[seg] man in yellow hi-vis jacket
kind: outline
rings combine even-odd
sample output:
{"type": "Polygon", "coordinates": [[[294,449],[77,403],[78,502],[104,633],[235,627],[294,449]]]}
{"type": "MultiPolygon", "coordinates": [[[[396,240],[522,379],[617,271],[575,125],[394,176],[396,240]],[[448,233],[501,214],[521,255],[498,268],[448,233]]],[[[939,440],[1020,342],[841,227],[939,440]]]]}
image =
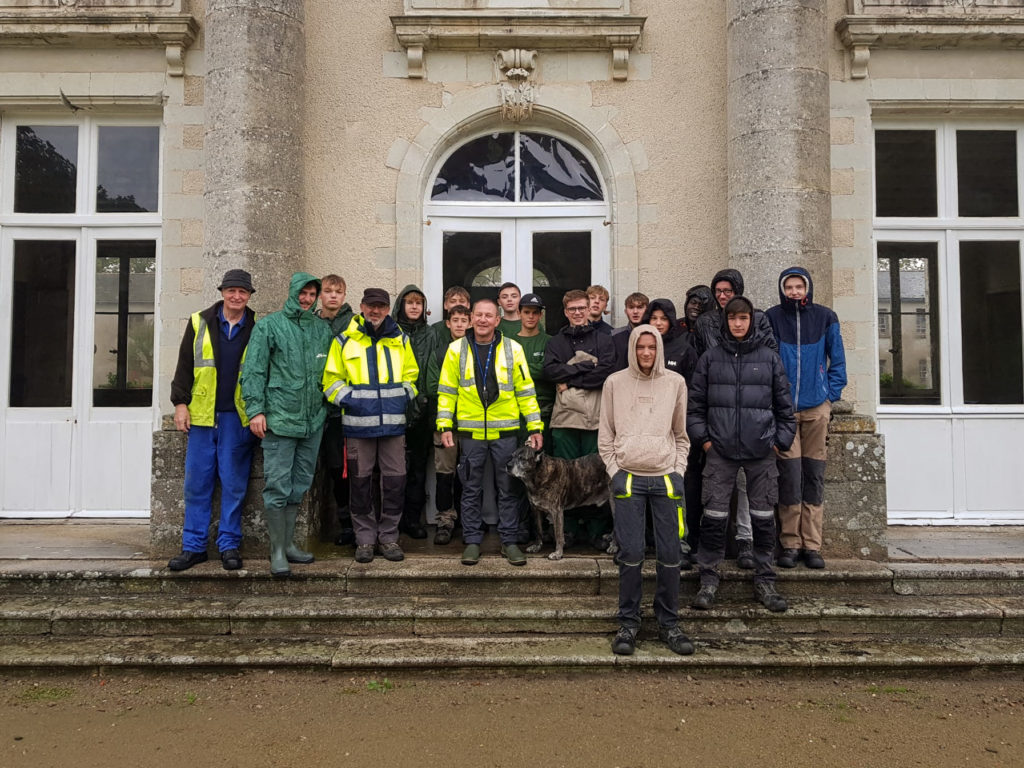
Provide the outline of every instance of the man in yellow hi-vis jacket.
{"type": "Polygon", "coordinates": [[[407,406],[418,396],[415,385],[419,371],[410,340],[389,313],[390,297],[383,288],[366,288],[360,304],[360,314],[355,316],[345,332],[331,343],[322,383],[326,399],[342,409],[342,424],[346,440],[350,486],[350,510],[356,541],[355,561],[363,563],[372,561],[376,548],[385,559],[398,562],[405,558],[398,541],[398,526],[403,512],[406,480],[405,443],[407,406]],[[378,519],[373,506],[373,468],[379,464],[381,479],[381,507],[378,519]]]}
{"type": "Polygon", "coordinates": [[[464,550],[461,563],[471,565],[479,561],[483,533],[482,504],[484,469],[487,456],[491,456],[498,492],[498,529],[503,554],[512,565],[525,565],[527,559],[517,545],[519,504],[512,491],[506,466],[516,446],[521,414],[527,423],[528,439],[536,450],[541,450],[543,425],[533,383],[522,347],[496,330],[499,321],[497,301],[482,298],[473,305],[470,332],[449,345],[442,367],[438,387],[438,413],[436,425],[444,448],[455,445],[454,429],[460,433],[460,456],[458,472],[463,485],[462,516],[464,550]]]}

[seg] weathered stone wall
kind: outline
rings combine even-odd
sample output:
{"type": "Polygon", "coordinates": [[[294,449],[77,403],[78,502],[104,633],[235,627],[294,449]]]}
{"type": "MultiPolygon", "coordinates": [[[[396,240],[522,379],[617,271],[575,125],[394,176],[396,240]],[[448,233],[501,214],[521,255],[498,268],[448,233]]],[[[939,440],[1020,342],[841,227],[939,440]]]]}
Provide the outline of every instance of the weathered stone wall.
{"type": "Polygon", "coordinates": [[[877,433],[873,418],[853,413],[837,413],[829,429],[824,508],[823,551],[826,557],[883,560],[887,558],[886,533],[886,485],[884,437],[877,433]]]}

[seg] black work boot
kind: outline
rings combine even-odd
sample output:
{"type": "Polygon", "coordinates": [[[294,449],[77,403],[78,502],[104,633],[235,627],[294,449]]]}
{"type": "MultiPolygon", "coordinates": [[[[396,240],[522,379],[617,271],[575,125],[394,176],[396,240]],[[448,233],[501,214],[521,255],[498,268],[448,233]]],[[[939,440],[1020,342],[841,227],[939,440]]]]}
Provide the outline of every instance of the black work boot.
{"type": "Polygon", "coordinates": [[[636,647],[636,641],[637,629],[623,626],[620,626],[612,641],[612,650],[615,655],[632,655],[636,647]]]}

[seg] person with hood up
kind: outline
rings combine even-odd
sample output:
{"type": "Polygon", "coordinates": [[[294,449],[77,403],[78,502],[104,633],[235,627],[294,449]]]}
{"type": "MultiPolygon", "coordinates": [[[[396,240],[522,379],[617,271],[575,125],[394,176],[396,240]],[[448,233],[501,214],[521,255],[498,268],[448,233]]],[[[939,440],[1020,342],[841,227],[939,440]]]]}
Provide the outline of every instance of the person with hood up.
{"type": "Polygon", "coordinates": [[[845,353],[837,315],[830,308],[813,303],[813,283],[810,273],[802,267],[792,267],[779,274],[780,303],[765,312],[780,344],[780,354],[790,381],[797,426],[796,437],[791,448],[779,456],[779,498],[780,540],[783,551],[778,560],[779,567],[793,568],[801,558],[807,567],[817,569],[826,567],[820,552],[822,541],[824,478],[828,427],[831,417],[831,404],[839,399],[846,384],[845,353]]]}
{"type": "Polygon", "coordinates": [[[696,349],[695,325],[699,317],[717,307],[710,287],[705,285],[694,285],[686,292],[683,317],[679,319],[678,324],[689,336],[696,349]]]}
{"type": "MultiPolygon", "coordinates": [[[[327,414],[321,448],[321,459],[327,470],[328,480],[336,506],[340,531],[335,541],[336,545],[343,546],[354,544],[354,534],[348,509],[348,483],[345,471],[344,440],[340,409],[328,403],[327,414]]],[[[332,337],[340,336],[347,328],[355,312],[345,300],[347,292],[347,283],[341,276],[331,273],[321,279],[320,307],[315,313],[329,325],[332,337]]]]}
{"type": "Polygon", "coordinates": [[[670,299],[658,298],[649,303],[641,321],[642,324],[652,325],[661,335],[664,348],[664,360],[666,369],[683,376],[689,385],[698,360],[696,350],[685,332],[681,331],[678,325],[674,303],[670,299]]]}
{"type": "Polygon", "coordinates": [[[426,486],[427,468],[433,432],[432,424],[427,414],[428,402],[426,381],[428,364],[432,351],[440,341],[427,322],[427,307],[425,295],[417,286],[411,284],[403,288],[394,303],[391,313],[401,329],[409,338],[419,371],[416,387],[418,394],[407,424],[405,445],[406,475],[405,500],[399,530],[414,539],[424,539],[428,534],[420,521],[426,504],[426,486]]]}
{"type": "Polygon", "coordinates": [[[700,359],[693,378],[687,422],[690,439],[706,452],[703,489],[704,510],[697,559],[700,571],[700,590],[690,606],[704,611],[715,601],[720,576],[719,567],[725,553],[729,503],[741,468],[745,470],[753,531],[754,597],[772,612],[784,612],[789,606],[776,589],[772,562],[776,540],[774,506],[779,498],[775,455],[789,449],[794,439],[795,423],[788,379],[779,355],[758,340],[753,326],[754,308],[747,298],[736,296],[725,305],[720,343],[707,351],[700,359]]]}
{"type": "Polygon", "coordinates": [[[272,576],[283,577],[290,575],[289,563],[311,563],[315,556],[295,546],[294,535],[299,503],[312,483],[326,415],[326,408],[319,385],[331,340],[330,327],[314,314],[313,308],[321,289],[321,281],[309,273],[297,272],[291,278],[288,297],[282,310],[269,315],[253,327],[241,376],[241,390],[250,429],[256,437],[262,439],[265,485],[263,493],[264,515],[270,541],[270,568],[272,576]]]}
{"type": "Polygon", "coordinates": [[[657,561],[654,610],[659,626],[659,637],[675,654],[690,655],[695,649],[678,624],[680,553],[679,541],[684,533],[684,513],[681,503],[683,477],[690,445],[687,435],[687,386],[684,378],[667,372],[662,334],[652,325],[640,324],[629,335],[628,368],[610,375],[605,383],[602,397],[598,440],[599,452],[611,479],[616,506],[614,528],[619,547],[619,629],[611,643],[614,654],[632,655],[641,621],[642,570],[645,548],[645,508],[651,505],[657,561]]]}
{"type": "Polygon", "coordinates": [[[344,335],[332,341],[322,380],[323,394],[328,401],[341,408],[349,461],[350,509],[356,540],[355,562],[366,563],[373,561],[376,547],[385,559],[398,562],[405,558],[398,541],[398,527],[404,506],[406,477],[405,453],[406,413],[409,403],[416,398],[419,371],[409,338],[389,314],[389,294],[382,288],[366,288],[360,304],[360,314],[354,317],[344,335]],[[381,500],[378,518],[373,505],[373,471],[378,465],[380,470],[381,500]]]}
{"type": "MultiPolygon", "coordinates": [[[[712,294],[716,304],[715,310],[706,312],[695,321],[693,338],[699,355],[718,345],[722,337],[721,328],[724,320],[723,309],[733,297],[744,295],[744,284],[742,276],[736,269],[724,269],[715,274],[711,284],[712,294]]],[[[737,566],[749,570],[755,567],[753,552],[753,536],[745,472],[740,471],[736,488],[736,522],[737,566]]],[[[764,312],[755,309],[753,319],[755,341],[765,344],[777,352],[778,346],[764,312]]]]}

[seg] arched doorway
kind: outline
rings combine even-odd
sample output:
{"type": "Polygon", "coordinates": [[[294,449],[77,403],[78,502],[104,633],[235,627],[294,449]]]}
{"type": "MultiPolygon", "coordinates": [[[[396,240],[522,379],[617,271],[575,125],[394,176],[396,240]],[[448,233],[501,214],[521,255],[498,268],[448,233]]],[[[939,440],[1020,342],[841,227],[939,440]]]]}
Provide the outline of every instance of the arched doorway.
{"type": "MultiPolygon", "coordinates": [[[[474,298],[496,295],[497,286],[506,281],[515,282],[523,292],[537,292],[549,307],[557,308],[565,291],[598,283],[609,286],[610,264],[607,196],[595,162],[584,150],[565,138],[549,132],[509,131],[481,134],[456,147],[439,163],[425,203],[424,248],[424,288],[431,306],[440,306],[444,290],[453,285],[465,285],[474,298]]],[[[565,321],[561,311],[548,312],[548,332],[553,332],[565,321]]]]}

